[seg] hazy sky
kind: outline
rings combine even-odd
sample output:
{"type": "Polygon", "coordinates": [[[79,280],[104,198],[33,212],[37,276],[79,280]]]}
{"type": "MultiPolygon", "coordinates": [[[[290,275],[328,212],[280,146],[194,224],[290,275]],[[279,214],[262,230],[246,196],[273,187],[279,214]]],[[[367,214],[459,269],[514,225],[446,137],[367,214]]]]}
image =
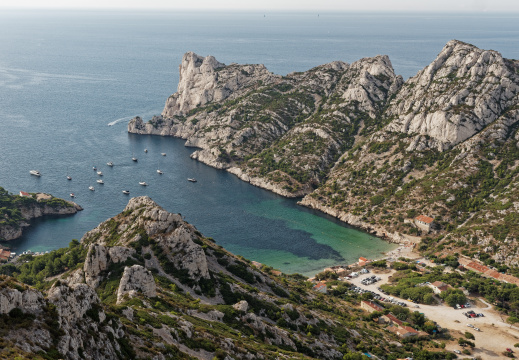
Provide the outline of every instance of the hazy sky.
{"type": "Polygon", "coordinates": [[[444,11],[453,12],[466,11],[489,12],[519,12],[519,1],[515,0],[387,0],[265,0],[257,1],[239,0],[105,0],[0,0],[0,8],[73,8],[126,9],[181,9],[212,10],[216,9],[223,10],[254,10],[265,11],[288,10],[313,11],[355,11],[362,10],[375,11],[444,11]]]}

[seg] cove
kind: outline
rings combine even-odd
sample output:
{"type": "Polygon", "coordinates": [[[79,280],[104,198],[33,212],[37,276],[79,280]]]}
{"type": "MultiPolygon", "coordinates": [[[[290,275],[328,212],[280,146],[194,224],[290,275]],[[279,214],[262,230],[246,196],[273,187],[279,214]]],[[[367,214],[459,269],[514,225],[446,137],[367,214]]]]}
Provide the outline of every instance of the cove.
{"type": "Polygon", "coordinates": [[[75,201],[85,208],[75,216],[35,220],[33,227],[26,231],[21,239],[8,243],[19,252],[27,250],[44,251],[66,246],[74,238],[79,239],[85,232],[94,228],[101,222],[123,211],[129,197],[122,193],[122,189],[130,189],[130,196],[148,195],[168,211],[179,213],[206,236],[214,238],[217,244],[236,254],[255,260],[288,273],[314,274],[327,266],[354,262],[361,256],[377,258],[395,246],[366,233],[350,227],[331,217],[297,205],[295,199],[287,199],[244,182],[226,171],[214,169],[188,157],[193,149],[184,147],[184,140],[168,137],[126,134],[124,122],[107,128],[105,136],[112,138],[109,150],[102,158],[91,160],[72,159],[55,163],[41,164],[42,178],[28,177],[30,191],[44,191],[66,199],[71,191],[77,195],[75,201]],[[92,169],[92,163],[103,172],[104,185],[96,184],[97,174],[92,169]],[[56,168],[60,174],[70,173],[73,179],[70,183],[63,177],[55,176],[56,168]],[[145,187],[139,185],[139,181],[145,181],[150,185],[145,187]],[[132,153],[138,158],[138,162],[131,162],[132,153]],[[186,180],[194,176],[198,181],[193,183],[186,180]],[[111,168],[105,164],[112,160],[115,165],[111,168]],[[88,185],[93,185],[96,191],[88,191],[88,185]],[[164,175],[159,175],[155,170],[160,167],[164,175]]]}

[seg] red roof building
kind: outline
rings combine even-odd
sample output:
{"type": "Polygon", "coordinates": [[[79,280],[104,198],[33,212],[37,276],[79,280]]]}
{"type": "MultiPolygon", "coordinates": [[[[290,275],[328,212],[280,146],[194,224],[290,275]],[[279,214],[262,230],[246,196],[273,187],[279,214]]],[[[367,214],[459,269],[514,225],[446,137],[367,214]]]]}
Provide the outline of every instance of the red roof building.
{"type": "Polygon", "coordinates": [[[19,194],[19,196],[26,197],[32,197],[31,194],[23,191],[20,191],[19,194]]]}
{"type": "Polygon", "coordinates": [[[429,232],[433,223],[433,218],[423,215],[418,215],[414,220],[415,225],[421,229],[426,231],[429,232]]]}

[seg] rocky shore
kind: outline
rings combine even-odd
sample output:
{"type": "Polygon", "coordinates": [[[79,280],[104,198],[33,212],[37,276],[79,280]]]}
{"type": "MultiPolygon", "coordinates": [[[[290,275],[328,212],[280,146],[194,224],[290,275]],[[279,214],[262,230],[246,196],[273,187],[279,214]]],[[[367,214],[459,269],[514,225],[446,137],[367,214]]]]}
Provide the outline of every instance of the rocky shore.
{"type": "Polygon", "coordinates": [[[39,193],[36,196],[36,201],[24,205],[19,207],[20,212],[23,219],[16,224],[4,224],[0,225],[0,240],[5,241],[15,240],[21,237],[24,229],[30,226],[30,221],[34,219],[46,216],[65,216],[74,214],[84,209],[82,207],[74,202],[52,197],[51,195],[39,193]],[[49,200],[55,200],[50,203],[49,200]]]}
{"type": "Polygon", "coordinates": [[[177,92],[168,98],[162,114],[146,122],[137,116],[128,123],[128,132],[178,137],[186,140],[185,146],[197,148],[190,157],[210,166],[230,172],[244,181],[286,197],[301,198],[300,204],[325,212],[349,224],[396,243],[406,242],[407,235],[425,235],[404,220],[421,214],[435,219],[445,242],[458,244],[460,250],[477,239],[482,250],[491,247],[494,260],[512,264],[519,255],[517,218],[514,211],[519,207],[519,168],[517,164],[519,160],[519,61],[505,58],[497,51],[480,49],[457,39],[448,42],[433,61],[415,76],[405,81],[394,73],[389,57],[382,55],[361,59],[350,64],[336,61],[301,72],[280,76],[271,73],[262,65],[221,64],[211,56],[202,57],[190,52],[185,54],[180,65],[180,79],[177,92]],[[504,261],[500,254],[510,254],[504,261]]]}

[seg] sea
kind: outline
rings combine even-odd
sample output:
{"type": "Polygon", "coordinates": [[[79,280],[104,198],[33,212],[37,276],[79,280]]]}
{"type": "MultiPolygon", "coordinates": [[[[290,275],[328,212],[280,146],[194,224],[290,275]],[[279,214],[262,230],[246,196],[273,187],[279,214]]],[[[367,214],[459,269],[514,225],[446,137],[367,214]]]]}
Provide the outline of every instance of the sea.
{"type": "Polygon", "coordinates": [[[49,193],[68,200],[71,192],[84,210],[73,216],[38,219],[24,233],[23,238],[7,243],[14,251],[48,251],[62,247],[123,210],[130,197],[147,195],[170,212],[179,213],[205,235],[232,252],[287,272],[310,276],[328,266],[355,262],[359,256],[377,259],[395,246],[321,213],[297,205],[297,199],[287,199],[243,182],[229,173],[209,167],[189,158],[194,149],[185,147],[183,140],[169,137],[141,136],[126,133],[128,120],[137,115],[147,119],[161,112],[167,97],[176,91],[179,78],[178,67],[184,52],[191,51],[203,56],[212,55],[222,63],[262,63],[272,72],[283,75],[337,60],[349,62],[379,54],[388,54],[396,72],[407,79],[429,64],[449,40],[458,39],[482,48],[500,51],[507,58],[519,58],[519,20],[517,14],[468,13],[464,14],[420,13],[211,12],[136,11],[0,10],[0,185],[15,195],[21,191],[49,193]],[[98,184],[94,165],[103,173],[104,185],[98,184]],[[38,178],[29,174],[33,168],[43,175],[38,178]],[[197,183],[187,182],[191,177],[198,179],[197,183]],[[150,186],[139,186],[143,180],[150,186]],[[131,195],[122,194],[126,188],[131,195]]]}

